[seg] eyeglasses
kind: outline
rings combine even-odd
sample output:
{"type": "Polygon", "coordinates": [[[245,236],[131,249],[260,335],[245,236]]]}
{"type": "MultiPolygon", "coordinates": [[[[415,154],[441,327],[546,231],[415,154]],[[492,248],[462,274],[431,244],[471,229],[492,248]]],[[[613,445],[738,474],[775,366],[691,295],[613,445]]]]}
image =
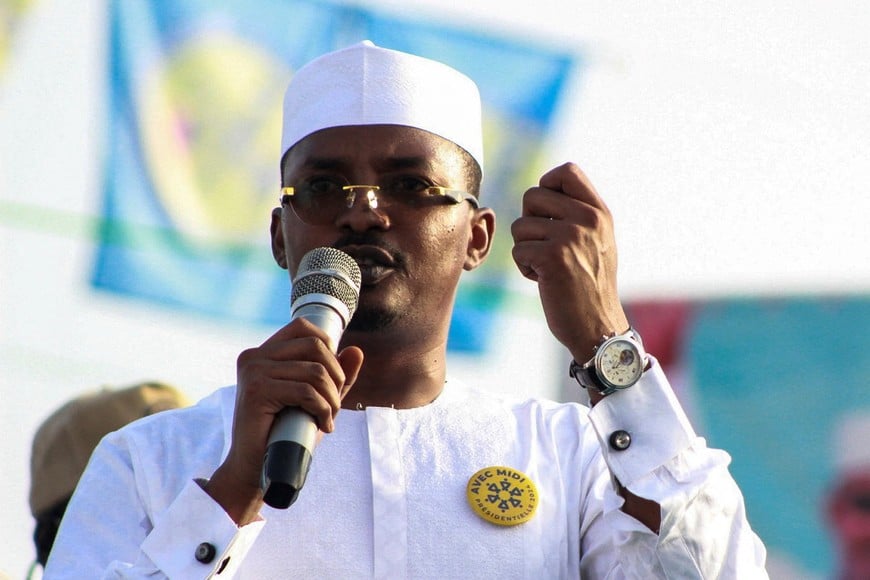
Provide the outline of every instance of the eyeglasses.
{"type": "Polygon", "coordinates": [[[417,210],[438,205],[455,205],[467,200],[475,208],[479,208],[479,201],[471,194],[461,190],[429,185],[416,178],[405,178],[397,179],[381,185],[352,185],[341,179],[318,177],[295,186],[282,188],[281,205],[289,205],[300,220],[311,225],[326,225],[334,222],[341,212],[352,207],[358,197],[365,200],[371,210],[381,211],[387,208],[417,210]]]}

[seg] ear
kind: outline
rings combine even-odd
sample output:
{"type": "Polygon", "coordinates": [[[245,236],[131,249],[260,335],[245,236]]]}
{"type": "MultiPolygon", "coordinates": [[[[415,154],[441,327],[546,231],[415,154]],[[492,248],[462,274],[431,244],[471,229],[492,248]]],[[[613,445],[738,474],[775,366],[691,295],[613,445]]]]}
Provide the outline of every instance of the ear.
{"type": "Polygon", "coordinates": [[[286,252],[284,245],[282,222],[282,207],[272,209],[270,230],[271,236],[271,243],[273,256],[278,265],[284,269],[288,268],[286,252]]]}
{"type": "Polygon", "coordinates": [[[490,252],[495,232],[495,212],[490,208],[483,208],[475,209],[472,218],[471,229],[463,268],[467,271],[473,270],[482,264],[490,252]]]}

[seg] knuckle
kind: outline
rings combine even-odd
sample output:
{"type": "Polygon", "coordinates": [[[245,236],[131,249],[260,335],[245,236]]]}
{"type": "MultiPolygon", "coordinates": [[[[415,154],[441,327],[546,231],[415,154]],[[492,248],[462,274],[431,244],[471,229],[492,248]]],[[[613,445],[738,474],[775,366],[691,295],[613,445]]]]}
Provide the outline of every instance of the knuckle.
{"type": "Polygon", "coordinates": [[[307,383],[300,386],[300,389],[298,394],[300,404],[305,404],[308,408],[313,407],[319,398],[316,388],[312,385],[307,383]]]}
{"type": "Polygon", "coordinates": [[[604,221],[604,217],[601,211],[597,208],[593,208],[589,213],[587,220],[591,229],[599,229],[604,221]]]}
{"type": "Polygon", "coordinates": [[[327,386],[332,383],[332,379],[330,374],[324,365],[318,363],[315,367],[313,373],[313,379],[316,383],[320,385],[327,386]]]}
{"type": "Polygon", "coordinates": [[[257,372],[249,372],[240,377],[239,384],[239,388],[243,390],[250,395],[256,395],[264,391],[267,387],[268,380],[263,373],[257,372]]]}
{"type": "Polygon", "coordinates": [[[589,229],[580,224],[572,223],[569,228],[569,232],[570,239],[574,241],[575,243],[584,244],[588,243],[590,233],[589,229]]]}
{"type": "Polygon", "coordinates": [[[238,356],[237,359],[237,367],[241,368],[248,365],[250,361],[256,358],[256,349],[252,348],[243,350],[238,356]]]}
{"type": "Polygon", "coordinates": [[[314,351],[318,351],[322,350],[325,345],[322,339],[318,336],[311,335],[313,336],[308,336],[303,339],[305,343],[306,348],[314,351]]]}
{"type": "Polygon", "coordinates": [[[300,394],[300,405],[310,412],[316,414],[320,414],[329,413],[331,409],[329,404],[326,401],[317,388],[310,384],[307,384],[302,387],[300,394]]]}

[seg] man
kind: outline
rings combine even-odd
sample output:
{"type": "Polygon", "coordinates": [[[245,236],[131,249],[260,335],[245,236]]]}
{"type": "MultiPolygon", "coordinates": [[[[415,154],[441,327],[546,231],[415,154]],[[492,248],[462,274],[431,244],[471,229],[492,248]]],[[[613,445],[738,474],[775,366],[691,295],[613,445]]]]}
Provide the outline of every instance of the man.
{"type": "Polygon", "coordinates": [[[304,254],[315,247],[331,246],[347,252],[361,266],[362,284],[359,306],[334,355],[325,332],[298,318],[238,358],[238,387],[221,390],[189,411],[123,431],[102,444],[70,507],[49,570],[53,577],[130,576],[278,578],[655,577],[763,577],[764,548],[746,522],[741,495],[727,472],[728,457],[696,438],[655,360],[646,357],[625,316],[616,291],[616,251],[609,211],[580,169],[570,163],[550,171],[524,195],[522,215],[512,226],[514,259],[524,276],[537,282],[549,327],[579,363],[574,375],[593,390],[594,408],[536,400],[518,401],[461,386],[447,375],[445,343],[460,274],[479,266],[490,251],[496,216],[476,201],[483,160],[479,94],[472,80],[443,64],[363,43],[319,58],[297,72],[286,93],[281,172],[285,196],[271,218],[272,249],[277,263],[294,275],[304,254]],[[308,411],[323,432],[305,488],[287,511],[264,506],[260,482],[266,444],[276,413],[290,405],[308,411]],[[596,370],[585,365],[597,351],[611,357],[596,370]],[[621,337],[601,345],[603,335],[621,337]]]}
{"type": "Polygon", "coordinates": [[[842,417],[837,427],[834,450],[836,477],[828,493],[825,508],[827,523],[835,543],[838,569],[835,578],[842,580],[858,580],[870,578],[870,448],[866,445],[870,438],[870,410],[853,411],[842,417]]]}
{"type": "Polygon", "coordinates": [[[145,382],[119,389],[107,388],[82,394],[67,402],[55,411],[40,425],[33,439],[30,468],[31,480],[29,499],[31,511],[36,522],[34,537],[38,565],[45,566],[66,507],[85,468],[92,452],[103,436],[137,419],[162,411],[190,405],[186,396],[175,387],[161,382],[145,382]]]}

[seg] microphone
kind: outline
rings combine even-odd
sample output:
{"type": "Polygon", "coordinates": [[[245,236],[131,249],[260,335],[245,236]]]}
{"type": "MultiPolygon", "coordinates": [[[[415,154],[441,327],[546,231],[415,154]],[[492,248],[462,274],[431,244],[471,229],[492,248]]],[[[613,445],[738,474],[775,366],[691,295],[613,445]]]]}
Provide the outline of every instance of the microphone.
{"type": "MultiPolygon", "coordinates": [[[[327,333],[331,350],[336,353],[341,336],[357,307],[361,282],[361,274],[358,265],[348,254],[331,247],[320,247],[310,251],[303,256],[296,275],[292,282],[291,307],[291,320],[305,318],[327,333]]],[[[298,407],[287,407],[278,413],[272,427],[264,460],[261,482],[265,503],[274,508],[285,509],[295,502],[308,474],[317,438],[317,428],[313,417],[298,407]]]]}

